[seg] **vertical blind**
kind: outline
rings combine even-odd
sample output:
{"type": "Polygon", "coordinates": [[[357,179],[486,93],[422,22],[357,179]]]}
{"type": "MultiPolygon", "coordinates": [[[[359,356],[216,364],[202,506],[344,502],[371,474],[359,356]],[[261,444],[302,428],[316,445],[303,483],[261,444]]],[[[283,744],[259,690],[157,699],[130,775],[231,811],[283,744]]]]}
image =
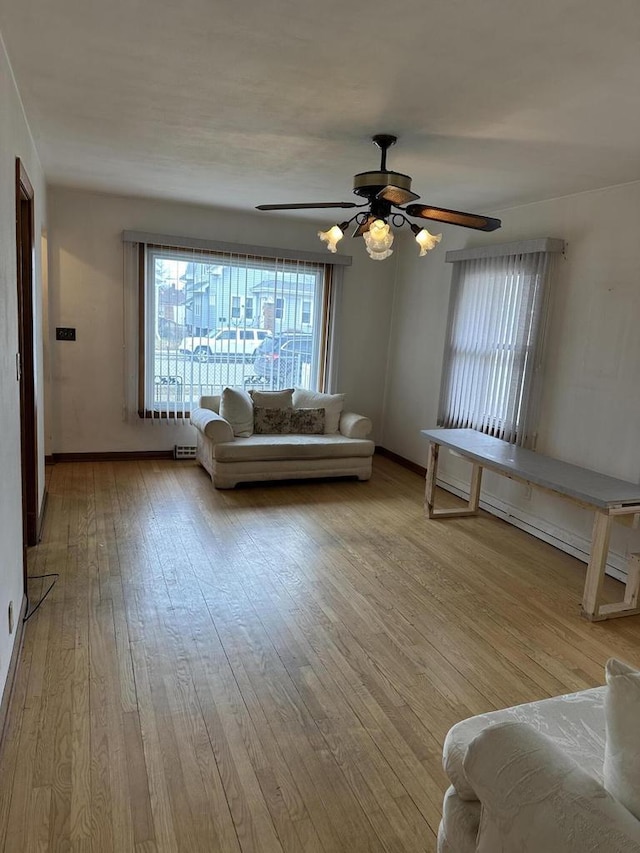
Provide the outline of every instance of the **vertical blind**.
{"type": "Polygon", "coordinates": [[[453,263],[451,299],[444,360],[438,423],[443,427],[473,428],[518,445],[531,445],[539,388],[537,381],[542,358],[551,266],[554,253],[563,250],[563,241],[548,239],[448,253],[446,260],[453,263]]]}
{"type": "MultiPolygon", "coordinates": [[[[203,241],[124,232],[125,261],[125,411],[162,423],[180,423],[203,395],[220,394],[224,386],[278,388],[284,381],[309,387],[327,386],[327,345],[331,335],[329,292],[332,280],[337,283],[340,275],[332,275],[326,259],[299,252],[287,252],[203,241]],[[266,342],[272,358],[257,359],[266,342]]],[[[342,264],[351,260],[343,257],[342,264]]]]}

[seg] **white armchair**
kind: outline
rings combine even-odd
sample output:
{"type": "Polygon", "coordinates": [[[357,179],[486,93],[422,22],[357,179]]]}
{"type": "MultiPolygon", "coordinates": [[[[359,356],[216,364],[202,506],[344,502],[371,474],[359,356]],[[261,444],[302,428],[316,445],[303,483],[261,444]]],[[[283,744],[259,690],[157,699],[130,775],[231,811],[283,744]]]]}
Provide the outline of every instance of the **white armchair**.
{"type": "MultiPolygon", "coordinates": [[[[465,720],[451,728],[444,745],[444,767],[452,784],[445,795],[437,853],[615,853],[640,853],[640,822],[634,814],[640,793],[628,773],[637,770],[635,759],[603,781],[605,753],[611,763],[623,761],[634,754],[633,747],[615,755],[607,747],[607,737],[614,739],[610,696],[612,664],[619,669],[612,675],[628,682],[632,678],[631,690],[640,696],[640,674],[612,660],[607,669],[608,688],[598,688],[490,713],[465,720]],[[611,782],[619,782],[620,774],[631,782],[632,793],[626,797],[613,797],[611,782]]],[[[623,686],[627,694],[628,736],[640,743],[640,730],[636,723],[639,705],[635,705],[635,720],[629,712],[629,691],[623,686]]]]}

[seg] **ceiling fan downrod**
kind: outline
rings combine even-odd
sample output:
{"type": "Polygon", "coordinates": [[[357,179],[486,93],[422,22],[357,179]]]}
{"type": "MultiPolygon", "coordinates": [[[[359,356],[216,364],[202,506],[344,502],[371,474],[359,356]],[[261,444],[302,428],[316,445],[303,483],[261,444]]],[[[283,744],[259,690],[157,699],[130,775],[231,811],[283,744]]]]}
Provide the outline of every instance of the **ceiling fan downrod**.
{"type": "Polygon", "coordinates": [[[397,142],[397,136],[386,134],[377,134],[372,137],[372,142],[381,150],[381,157],[380,172],[387,172],[386,162],[387,150],[397,142]]]}

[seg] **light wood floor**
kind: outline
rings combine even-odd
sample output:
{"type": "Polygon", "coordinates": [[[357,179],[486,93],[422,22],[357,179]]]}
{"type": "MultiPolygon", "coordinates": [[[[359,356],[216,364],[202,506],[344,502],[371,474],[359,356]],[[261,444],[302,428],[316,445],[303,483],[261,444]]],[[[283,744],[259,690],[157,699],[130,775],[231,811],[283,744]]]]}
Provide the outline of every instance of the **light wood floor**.
{"type": "MultiPolygon", "coordinates": [[[[427,522],[422,510],[423,480],[386,459],[376,458],[373,481],[268,485],[216,493],[204,471],[192,463],[150,462],[58,464],[50,472],[48,511],[43,542],[31,553],[30,574],[60,571],[57,587],[28,625],[0,765],[0,851],[159,851],[433,851],[445,781],[440,764],[442,740],[452,723],[475,713],[602,683],[603,663],[612,653],[640,666],[640,616],[591,625],[578,616],[585,565],[492,517],[427,522]]],[[[455,497],[440,495],[439,505],[455,505],[455,497]]]]}

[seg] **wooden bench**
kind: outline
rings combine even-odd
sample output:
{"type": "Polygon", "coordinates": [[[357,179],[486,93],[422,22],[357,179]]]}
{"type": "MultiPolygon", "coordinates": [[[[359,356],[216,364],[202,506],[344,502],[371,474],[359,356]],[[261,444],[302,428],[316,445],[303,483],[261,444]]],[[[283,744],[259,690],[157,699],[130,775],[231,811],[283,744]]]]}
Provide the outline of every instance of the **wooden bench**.
{"type": "Polygon", "coordinates": [[[626,516],[635,516],[634,524],[640,519],[640,485],[627,482],[521,448],[471,429],[438,429],[421,431],[430,442],[426,482],[425,503],[429,519],[474,515],[478,513],[483,468],[510,478],[565,497],[595,512],[590,555],[586,576],[581,614],[593,621],[640,613],[638,598],[640,587],[640,554],[630,554],[624,600],[613,604],[602,603],[602,588],[613,520],[626,516]],[[470,461],[473,466],[468,506],[457,509],[438,509],[434,508],[439,449],[442,445],[470,461]]]}

